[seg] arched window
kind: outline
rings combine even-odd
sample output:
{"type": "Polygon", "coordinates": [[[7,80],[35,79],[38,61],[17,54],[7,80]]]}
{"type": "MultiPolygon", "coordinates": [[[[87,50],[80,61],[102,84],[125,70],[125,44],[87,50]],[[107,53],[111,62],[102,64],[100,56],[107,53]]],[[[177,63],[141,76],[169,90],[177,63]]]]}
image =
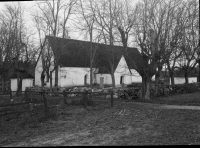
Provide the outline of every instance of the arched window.
{"type": "Polygon", "coordinates": [[[120,84],[124,83],[124,76],[121,76],[120,79],[120,84]]]}

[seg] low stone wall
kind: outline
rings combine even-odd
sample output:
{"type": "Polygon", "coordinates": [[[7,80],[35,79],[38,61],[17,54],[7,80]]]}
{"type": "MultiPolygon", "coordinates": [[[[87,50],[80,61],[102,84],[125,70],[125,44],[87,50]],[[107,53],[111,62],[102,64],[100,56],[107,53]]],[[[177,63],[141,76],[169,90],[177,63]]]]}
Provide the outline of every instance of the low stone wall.
{"type": "MultiPolygon", "coordinates": [[[[136,87],[118,88],[112,89],[112,87],[108,88],[98,89],[92,89],[88,87],[64,87],[52,88],[52,92],[61,92],[65,91],[76,92],[82,92],[86,91],[91,92],[109,92],[113,91],[114,97],[114,98],[129,99],[139,99],[141,95],[141,87],[136,87]]],[[[188,84],[184,84],[168,85],[159,85],[157,89],[158,89],[157,94],[155,94],[156,92],[154,86],[150,88],[150,96],[152,97],[167,96],[177,94],[187,93],[191,93],[195,92],[200,91],[200,83],[192,83],[188,84]]],[[[48,87],[43,87],[45,88],[39,87],[27,87],[26,90],[35,91],[41,91],[50,92],[50,88],[48,87]]],[[[73,94],[73,93],[68,95],[69,97],[72,96],[77,96],[77,94],[73,94]]],[[[50,96],[61,96],[58,94],[53,94],[50,96]]]]}

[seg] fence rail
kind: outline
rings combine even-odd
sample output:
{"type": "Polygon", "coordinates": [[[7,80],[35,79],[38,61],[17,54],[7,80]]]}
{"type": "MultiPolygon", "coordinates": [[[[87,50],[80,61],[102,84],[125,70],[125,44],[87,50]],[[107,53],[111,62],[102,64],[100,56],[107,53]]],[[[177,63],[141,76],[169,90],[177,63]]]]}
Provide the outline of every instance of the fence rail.
{"type": "MultiPolygon", "coordinates": [[[[76,97],[72,97],[66,96],[63,94],[83,94],[80,96],[77,97],[82,97],[83,97],[83,105],[85,109],[87,105],[87,103],[88,97],[97,96],[101,96],[110,95],[111,97],[111,107],[113,107],[114,103],[113,97],[113,93],[112,91],[110,92],[104,93],[106,92],[87,92],[89,91],[81,92],[71,92],[67,91],[59,92],[55,92],[39,91],[24,91],[26,101],[24,102],[20,103],[4,104],[0,105],[0,107],[3,107],[16,106],[29,104],[30,106],[30,110],[34,109],[33,108],[33,104],[42,103],[44,104],[44,109],[45,115],[47,114],[48,110],[48,106],[47,101],[51,99],[47,99],[47,94],[58,94],[63,95],[63,102],[64,103],[66,104],[66,99],[69,98],[78,98],[76,97]],[[37,94],[42,95],[42,101],[32,101],[32,99],[29,101],[27,101],[28,99],[28,94],[32,95],[30,96],[37,94]]],[[[17,92],[15,91],[10,91],[10,99],[12,99],[12,92],[17,92]]]]}

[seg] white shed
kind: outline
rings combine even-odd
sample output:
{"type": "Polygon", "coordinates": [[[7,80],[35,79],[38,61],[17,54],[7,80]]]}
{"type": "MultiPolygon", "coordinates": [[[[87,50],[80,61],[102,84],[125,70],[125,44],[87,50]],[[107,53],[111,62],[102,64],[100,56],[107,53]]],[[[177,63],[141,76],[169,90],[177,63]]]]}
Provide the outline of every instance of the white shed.
{"type": "Polygon", "coordinates": [[[11,91],[17,91],[17,78],[11,78],[11,91]]]}
{"type": "Polygon", "coordinates": [[[31,78],[26,78],[22,80],[22,91],[25,91],[25,88],[28,87],[32,87],[33,85],[33,80],[35,79],[31,78]]]}
{"type": "MultiPolygon", "coordinates": [[[[24,79],[22,81],[22,91],[25,91],[25,88],[28,87],[32,87],[33,85],[33,83],[34,77],[30,75],[26,75],[24,79]]],[[[16,74],[12,76],[11,79],[11,91],[17,91],[18,86],[17,85],[17,75],[16,74]]]]}

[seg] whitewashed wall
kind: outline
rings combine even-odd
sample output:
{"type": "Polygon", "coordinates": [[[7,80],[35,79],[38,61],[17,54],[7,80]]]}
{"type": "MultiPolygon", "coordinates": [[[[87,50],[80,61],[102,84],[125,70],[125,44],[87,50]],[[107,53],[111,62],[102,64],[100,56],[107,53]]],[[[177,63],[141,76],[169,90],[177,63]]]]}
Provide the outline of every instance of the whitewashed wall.
{"type": "MultiPolygon", "coordinates": [[[[41,86],[41,75],[43,68],[42,69],[42,64],[41,57],[37,64],[35,70],[35,85],[41,86]]],[[[52,84],[54,87],[55,81],[55,70],[52,74],[52,84]]],[[[45,72],[45,80],[46,86],[50,86],[50,79],[49,82],[46,82],[46,77],[47,77],[45,72]]],[[[50,69],[53,69],[53,67],[52,65],[50,69]]],[[[58,83],[59,85],[59,80],[58,83]]]]}
{"type": "Polygon", "coordinates": [[[119,62],[115,71],[115,74],[117,74],[121,76],[124,75],[129,75],[130,76],[131,75],[127,64],[125,59],[123,55],[119,62]]]}
{"type": "MultiPolygon", "coordinates": [[[[28,79],[23,79],[22,82],[22,91],[25,91],[25,88],[28,87],[32,87],[33,85],[33,79],[26,78],[28,79]]],[[[15,79],[11,79],[11,90],[13,91],[17,91],[17,78],[13,78],[15,79]]]]}
{"type": "Polygon", "coordinates": [[[96,80],[97,84],[100,84],[100,77],[103,77],[104,79],[104,84],[112,84],[112,82],[111,75],[109,74],[96,74],[96,80]]]}
{"type": "MultiPolygon", "coordinates": [[[[185,82],[185,78],[181,77],[174,77],[174,83],[177,84],[184,84],[185,82]]],[[[189,79],[188,77],[188,82],[191,83],[197,82],[197,77],[190,77],[189,79]]],[[[171,84],[171,78],[170,80],[170,86],[171,84]]]]}
{"type": "MultiPolygon", "coordinates": [[[[36,66],[35,71],[35,85],[41,86],[41,74],[43,69],[42,64],[42,58],[41,55],[36,66]]],[[[56,85],[55,84],[55,70],[52,74],[52,86],[56,85]]],[[[45,72],[45,80],[46,86],[48,86],[49,88],[50,84],[50,79],[48,83],[46,80],[47,77],[45,72]]],[[[60,84],[60,79],[58,79],[58,87],[60,84]]],[[[53,64],[50,68],[51,71],[53,68],[53,64]]],[[[60,75],[58,71],[58,77],[60,75]]]]}
{"type": "MultiPolygon", "coordinates": [[[[60,77],[60,86],[63,87],[68,86],[85,85],[85,75],[87,75],[87,84],[90,84],[90,68],[71,68],[64,67],[60,68],[59,79],[60,77]]],[[[93,71],[95,70],[94,68],[93,71]]],[[[94,78],[94,75],[93,76],[94,78]]],[[[94,80],[93,81],[94,83],[94,80]]]]}
{"type": "Polygon", "coordinates": [[[25,88],[28,87],[32,87],[33,85],[33,79],[23,79],[22,82],[22,91],[25,91],[25,88]]]}
{"type": "Polygon", "coordinates": [[[40,79],[42,71],[42,64],[41,57],[40,55],[40,59],[39,59],[35,69],[35,85],[41,86],[41,79],[40,79]]]}
{"type": "Polygon", "coordinates": [[[11,79],[11,91],[17,91],[17,78],[13,78],[15,79],[11,79]]]}
{"type": "Polygon", "coordinates": [[[193,77],[189,78],[189,83],[194,83],[195,82],[196,84],[197,80],[197,77],[193,77]]]}
{"type": "Polygon", "coordinates": [[[132,76],[132,83],[135,83],[133,82],[137,83],[142,82],[142,78],[138,72],[136,70],[132,69],[131,68],[132,76]]]}
{"type": "MultiPolygon", "coordinates": [[[[43,69],[42,64],[42,54],[41,54],[35,69],[35,85],[41,86],[41,74],[43,69]]],[[[44,48],[43,51],[44,57],[47,51],[48,46],[48,42],[47,40],[44,48]]],[[[56,85],[55,84],[55,70],[52,74],[52,86],[56,85]]],[[[50,86],[50,79],[49,82],[46,82],[46,72],[45,75],[45,80],[46,86],[50,86]]],[[[54,67],[54,65],[52,64],[50,68],[51,71],[54,67]]],[[[54,60],[53,56],[51,59],[51,63],[53,63],[54,60]]],[[[58,87],[60,84],[60,79],[58,79],[58,87]]]]}
{"type": "MultiPolygon", "coordinates": [[[[90,81],[90,72],[89,74],[90,68],[77,68],[61,67],[63,68],[58,67],[58,86],[62,87],[69,86],[80,85],[84,85],[84,77],[87,73],[87,82],[89,85],[90,81]]],[[[42,61],[40,56],[40,59],[37,64],[35,71],[35,85],[37,85],[41,86],[41,78],[40,80],[42,69],[42,61]]],[[[55,70],[52,74],[52,86],[56,85],[55,84],[55,70]]],[[[49,82],[46,82],[46,78],[45,77],[45,82],[47,87],[50,87],[50,79],[49,82]]],[[[53,67],[52,65],[50,69],[53,69],[53,67]]],[[[95,70],[94,68],[93,70],[95,70]]]]}
{"type": "Polygon", "coordinates": [[[116,85],[120,85],[120,81],[122,76],[123,76],[124,82],[123,80],[124,84],[131,84],[132,82],[131,74],[125,59],[123,55],[119,62],[114,75],[115,75],[115,83],[116,85]]]}
{"type": "MultiPolygon", "coordinates": [[[[116,69],[114,74],[115,78],[115,82],[116,86],[119,85],[120,85],[121,76],[125,77],[124,78],[124,84],[131,84],[132,82],[132,77],[129,70],[126,62],[124,57],[122,55],[122,57],[119,62],[116,69]]],[[[103,77],[104,79],[104,84],[112,84],[112,79],[110,74],[97,74],[96,76],[97,84],[100,84],[100,77],[103,77]]]]}

